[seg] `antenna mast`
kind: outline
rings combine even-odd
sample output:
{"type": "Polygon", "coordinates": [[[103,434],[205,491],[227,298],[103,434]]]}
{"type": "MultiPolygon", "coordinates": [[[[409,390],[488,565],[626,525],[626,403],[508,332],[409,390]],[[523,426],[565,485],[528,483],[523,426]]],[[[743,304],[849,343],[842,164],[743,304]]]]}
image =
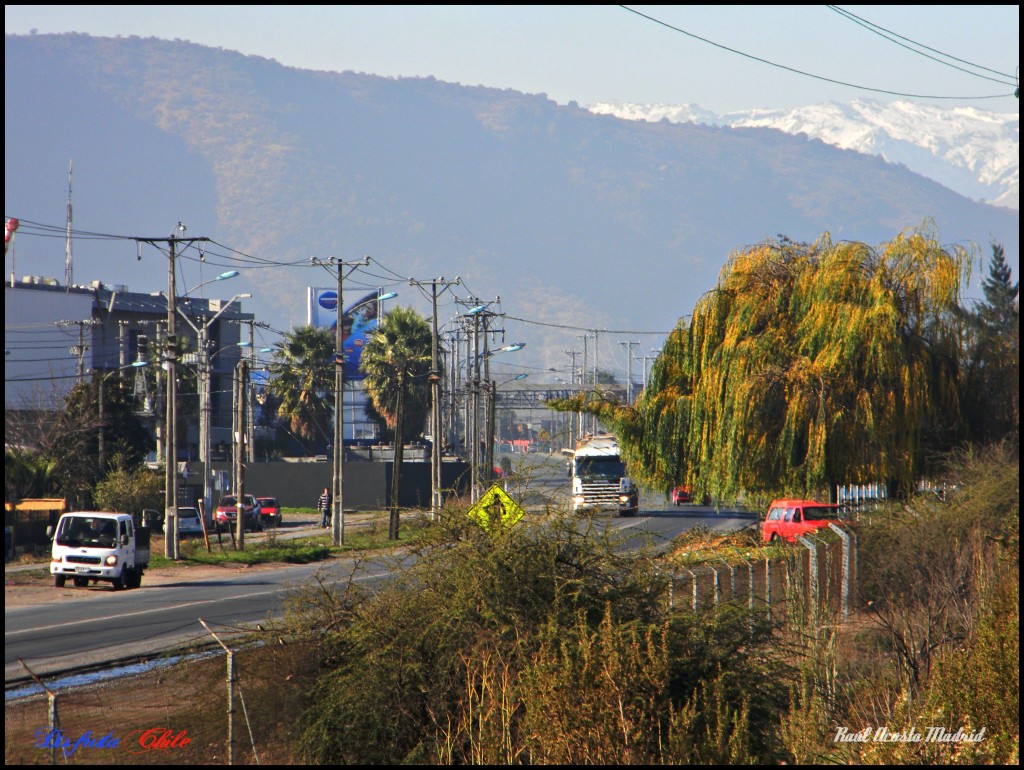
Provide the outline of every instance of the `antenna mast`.
{"type": "Polygon", "coordinates": [[[68,203],[67,201],[66,228],[66,244],[65,281],[66,291],[70,291],[73,281],[72,233],[72,182],[73,160],[69,160],[68,203]]]}

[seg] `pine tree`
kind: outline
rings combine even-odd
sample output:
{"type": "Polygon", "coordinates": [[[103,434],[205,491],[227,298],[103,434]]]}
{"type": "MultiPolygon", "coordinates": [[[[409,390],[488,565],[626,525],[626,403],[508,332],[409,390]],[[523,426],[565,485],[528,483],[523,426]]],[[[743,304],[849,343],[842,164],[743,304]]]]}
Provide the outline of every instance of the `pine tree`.
{"type": "Polygon", "coordinates": [[[970,437],[981,444],[1008,439],[1015,443],[1019,433],[1019,283],[1012,282],[1012,272],[1006,262],[1003,247],[994,242],[987,276],[982,283],[984,298],[968,316],[969,338],[965,368],[963,401],[970,428],[970,437]]]}

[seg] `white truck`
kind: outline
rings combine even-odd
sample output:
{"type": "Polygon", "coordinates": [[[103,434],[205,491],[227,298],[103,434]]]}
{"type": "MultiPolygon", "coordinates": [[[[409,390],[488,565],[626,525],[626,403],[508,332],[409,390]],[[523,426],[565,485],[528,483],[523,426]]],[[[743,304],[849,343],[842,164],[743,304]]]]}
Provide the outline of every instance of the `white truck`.
{"type": "Polygon", "coordinates": [[[612,509],[625,516],[635,515],[638,510],[638,488],[628,476],[621,457],[617,438],[609,433],[584,437],[577,442],[568,464],[568,469],[572,482],[572,511],[592,509],[612,509]]]}
{"type": "Polygon", "coordinates": [[[55,587],[62,588],[70,577],[76,587],[85,587],[91,581],[110,582],[115,590],[140,587],[144,569],[148,566],[150,551],[150,530],[146,527],[136,527],[131,514],[99,512],[70,512],[62,515],[55,528],[48,528],[47,534],[53,538],[50,568],[55,587]]]}

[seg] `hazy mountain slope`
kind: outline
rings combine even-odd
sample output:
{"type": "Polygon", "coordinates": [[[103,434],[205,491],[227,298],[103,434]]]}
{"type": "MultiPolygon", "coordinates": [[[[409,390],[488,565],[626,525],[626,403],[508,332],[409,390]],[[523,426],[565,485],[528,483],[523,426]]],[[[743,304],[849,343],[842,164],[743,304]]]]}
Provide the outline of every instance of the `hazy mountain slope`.
{"type": "MultiPolygon", "coordinates": [[[[1001,241],[1016,265],[1019,227],[1016,213],[974,203],[897,165],[775,130],[629,122],[508,90],[463,87],[426,79],[399,79],[287,69],[270,60],[178,42],[62,36],[5,37],[5,214],[60,225],[67,193],[67,159],[75,158],[75,226],[95,231],[160,236],[184,220],[191,235],[201,235],[262,258],[305,262],[310,255],[354,258],[369,254],[400,275],[422,278],[459,275],[485,300],[499,295],[508,315],[587,328],[666,331],[712,286],[730,251],[781,233],[802,241],[822,234],[877,243],[933,217],[944,241],[1001,241]]],[[[232,291],[254,291],[258,316],[279,329],[304,320],[305,286],[330,284],[330,275],[304,267],[246,269],[232,291]]],[[[151,255],[136,263],[133,244],[76,242],[76,280],[99,278],[145,291],[166,287],[166,264],[151,255]]],[[[530,326],[530,353],[548,343],[544,365],[564,368],[579,331],[530,326]]],[[[38,266],[17,271],[62,275],[63,242],[21,239],[17,258],[38,266]]],[[[383,270],[359,288],[384,283],[383,270]]],[[[216,258],[208,257],[208,278],[217,273],[216,258]]]]}
{"type": "Polygon", "coordinates": [[[763,109],[733,112],[719,115],[692,105],[647,105],[605,101],[588,107],[596,114],[606,114],[633,120],[689,122],[720,126],[773,128],[792,134],[802,133],[835,146],[881,157],[889,162],[901,164],[970,198],[1017,209],[1019,205],[1019,115],[994,112],[968,107],[939,107],[909,102],[881,103],[869,100],[857,100],[848,104],[829,103],[786,110],[763,109]]]}

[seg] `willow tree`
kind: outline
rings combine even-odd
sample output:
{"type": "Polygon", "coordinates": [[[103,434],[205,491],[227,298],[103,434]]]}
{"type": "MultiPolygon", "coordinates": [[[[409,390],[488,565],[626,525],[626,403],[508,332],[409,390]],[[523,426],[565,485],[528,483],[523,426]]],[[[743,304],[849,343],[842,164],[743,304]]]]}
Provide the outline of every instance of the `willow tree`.
{"type": "Polygon", "coordinates": [[[908,490],[926,467],[932,452],[950,447],[963,433],[958,392],[961,331],[957,311],[961,287],[969,278],[972,253],[959,246],[943,248],[929,231],[908,231],[876,249],[859,242],[833,243],[827,233],[811,245],[782,238],[733,255],[722,271],[717,287],[699,300],[688,323],[682,320],[663,346],[647,389],[632,409],[605,404],[588,407],[615,426],[634,473],[647,483],[666,488],[673,483],[688,483],[699,492],[724,497],[739,493],[766,494],[823,493],[837,483],[878,482],[908,490]]]}
{"type": "Polygon", "coordinates": [[[404,440],[422,430],[429,408],[429,384],[427,378],[431,368],[432,352],[432,331],[429,323],[412,309],[398,307],[387,313],[369,337],[361,355],[361,368],[365,375],[364,386],[369,400],[378,414],[383,418],[394,439],[394,457],[389,524],[389,539],[399,539],[399,513],[398,500],[404,440]]]}

